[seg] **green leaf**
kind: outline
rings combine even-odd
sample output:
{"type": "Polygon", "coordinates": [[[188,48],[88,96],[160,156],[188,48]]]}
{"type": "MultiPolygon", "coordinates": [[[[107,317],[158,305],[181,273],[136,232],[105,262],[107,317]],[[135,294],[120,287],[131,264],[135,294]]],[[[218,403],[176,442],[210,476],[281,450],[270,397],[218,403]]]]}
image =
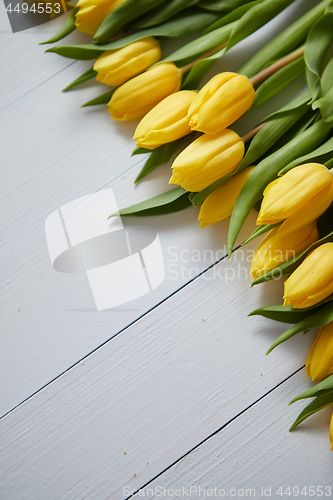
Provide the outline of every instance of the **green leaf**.
{"type": "Polygon", "coordinates": [[[83,44],[81,45],[62,45],[50,48],[45,51],[45,53],[55,53],[64,57],[79,60],[85,60],[96,59],[100,55],[107,49],[97,47],[96,45],[90,44],[83,44]]]}
{"type": "Polygon", "coordinates": [[[333,57],[332,57],[325,67],[325,68],[322,74],[321,81],[321,96],[323,96],[328,92],[329,92],[333,84],[333,57]]]}
{"type": "Polygon", "coordinates": [[[288,404],[292,404],[297,401],[304,399],[325,395],[329,393],[333,393],[333,375],[330,375],[325,379],[314,386],[308,390],[297,396],[288,404]]]}
{"type": "Polygon", "coordinates": [[[291,306],[276,305],[274,306],[269,306],[258,308],[251,312],[248,316],[252,316],[259,315],[272,320],[280,322],[293,324],[297,323],[307,317],[309,314],[308,308],[303,310],[295,309],[291,306]]]}
{"type": "Polygon", "coordinates": [[[256,0],[244,4],[231,11],[229,14],[225,15],[220,19],[217,21],[206,30],[206,33],[208,33],[222,27],[239,19],[249,10],[260,1],[264,1],[262,0],[256,0]]]}
{"type": "Polygon", "coordinates": [[[40,43],[39,45],[45,44],[49,44],[54,43],[59,41],[68,35],[76,29],[75,23],[76,19],[76,13],[77,13],[79,9],[77,8],[73,8],[70,12],[70,14],[61,28],[55,35],[48,40],[40,43]]]}
{"type": "Polygon", "coordinates": [[[77,78],[73,81],[61,91],[65,92],[69,90],[72,89],[76,86],[85,82],[93,78],[97,75],[97,73],[93,68],[89,68],[88,70],[84,72],[81,76],[77,78]]]}
{"type": "Polygon", "coordinates": [[[265,0],[263,1],[257,0],[252,8],[246,13],[242,17],[233,31],[227,47],[227,51],[229,49],[248,36],[268,22],[289,5],[291,4],[293,0],[265,0]]]}
{"type": "Polygon", "coordinates": [[[333,137],[332,137],[319,147],[307,154],[297,158],[291,162],[278,172],[279,176],[283,175],[294,167],[307,162],[315,158],[319,158],[324,155],[333,151],[333,137]]]}
{"type": "Polygon", "coordinates": [[[199,85],[204,75],[219,58],[224,54],[226,49],[224,48],[219,51],[213,55],[202,60],[197,62],[191,69],[186,77],[182,87],[183,88],[191,90],[196,89],[199,85]]]}
{"type": "Polygon", "coordinates": [[[145,163],[145,164],[137,177],[134,182],[137,183],[159,166],[164,164],[168,162],[175,151],[191,141],[197,133],[195,132],[184,138],[184,137],[170,143],[165,144],[153,150],[150,156],[145,163]]]}
{"type": "Polygon", "coordinates": [[[319,328],[333,321],[333,301],[330,301],[323,307],[318,310],[312,314],[301,320],[296,324],[281,335],[274,342],[267,351],[267,355],[276,347],[287,340],[299,333],[313,329],[319,328]]]}
{"type": "Polygon", "coordinates": [[[104,44],[123,27],[139,17],[145,13],[162,4],[166,0],[140,0],[139,2],[136,0],[125,0],[127,1],[120,4],[106,16],[95,33],[94,37],[95,43],[104,44]]]}
{"type": "MultiPolygon", "coordinates": [[[[273,17],[293,0],[257,0],[241,6],[215,23],[207,30],[207,34],[177,51],[176,56],[183,55],[183,61],[177,61],[177,65],[185,65],[204,54],[213,48],[229,40],[227,48],[223,48],[218,52],[210,57],[196,63],[185,80],[182,88],[192,89],[196,88],[199,84],[206,71],[224,54],[226,50],[240,41],[255,31],[273,17]],[[223,31],[229,27],[232,28],[232,32],[223,31]],[[212,32],[215,38],[207,38],[212,32]],[[187,55],[192,54],[191,58],[185,58],[184,55],[187,55]]],[[[175,61],[173,53],[168,59],[175,61]]]]}
{"type": "Polygon", "coordinates": [[[307,154],[319,146],[325,139],[331,130],[331,126],[321,121],[319,121],[293,139],[281,148],[261,161],[252,172],[243,187],[237,200],[232,213],[229,227],[228,242],[229,256],[231,254],[234,244],[241,228],[251,210],[257,202],[261,200],[264,189],[269,183],[275,179],[279,171],[302,154],[307,154]]]}
{"type": "Polygon", "coordinates": [[[202,0],[197,4],[203,9],[219,12],[227,11],[228,12],[233,10],[241,6],[246,3],[250,2],[250,0],[202,0]]]}
{"type": "Polygon", "coordinates": [[[237,71],[241,74],[244,74],[250,78],[254,76],[266,66],[269,62],[280,58],[298,47],[304,42],[309,30],[315,21],[323,15],[326,7],[330,2],[330,0],[323,0],[322,2],[309,11],[267,44],[260,50],[246,63],[237,71]]]}
{"type": "Polygon", "coordinates": [[[333,42],[333,12],[328,11],[324,14],[312,27],[307,38],[305,46],[304,58],[306,63],[306,72],[308,84],[312,95],[313,101],[317,99],[320,95],[321,88],[320,81],[321,69],[323,62],[323,60],[329,48],[333,42]]]}
{"type": "Polygon", "coordinates": [[[253,164],[269,150],[285,133],[307,113],[308,109],[307,105],[305,103],[304,105],[288,111],[288,113],[281,115],[275,118],[271,118],[261,130],[254,136],[246,153],[239,167],[242,169],[253,164]]]}
{"type": "Polygon", "coordinates": [[[133,156],[143,154],[151,153],[152,151],[152,150],[145,148],[139,147],[139,146],[135,148],[131,154],[131,156],[133,156]]]}
{"type": "Polygon", "coordinates": [[[327,235],[312,244],[305,250],[293,258],[281,264],[273,269],[262,276],[253,281],[252,286],[258,284],[275,279],[279,278],[283,275],[290,275],[299,265],[310,252],[322,244],[329,242],[333,242],[333,231],[327,235]]]}
{"type": "Polygon", "coordinates": [[[143,29],[155,26],[163,23],[180,12],[198,3],[198,0],[172,0],[169,2],[165,2],[161,5],[151,11],[141,18],[136,22],[135,27],[138,28],[143,29]]]}
{"type": "Polygon", "coordinates": [[[326,394],[328,395],[318,397],[305,408],[300,414],[292,425],[289,430],[291,431],[293,429],[307,418],[333,403],[333,394],[326,394]]]}
{"type": "MultiPolygon", "coordinates": [[[[252,140],[248,149],[242,161],[236,170],[232,173],[216,181],[195,195],[191,197],[193,205],[196,206],[203,202],[206,197],[231,178],[248,166],[253,164],[261,157],[308,111],[306,105],[288,111],[288,114],[271,120],[260,130],[252,140]]],[[[257,170],[258,166],[254,169],[257,170]]],[[[254,174],[252,173],[250,177],[254,174]]]]}
{"type": "Polygon", "coordinates": [[[312,105],[313,110],[314,109],[319,109],[321,113],[322,118],[325,122],[329,123],[333,122],[333,85],[330,90],[321,98],[316,100],[312,105]]]}
{"type": "Polygon", "coordinates": [[[204,35],[192,41],[168,56],[160,62],[166,62],[170,61],[174,62],[177,66],[182,67],[193,61],[228,40],[234,24],[232,23],[204,35]]]}
{"type": "Polygon", "coordinates": [[[300,57],[294,61],[279,70],[263,82],[256,91],[255,96],[255,100],[253,104],[251,109],[258,106],[262,104],[273,96],[286,86],[291,82],[304,71],[305,67],[304,58],[300,57]]]}
{"type": "Polygon", "coordinates": [[[306,91],[299,96],[295,99],[290,102],[277,111],[272,113],[262,120],[262,122],[268,121],[281,116],[289,113],[289,111],[296,109],[303,106],[304,105],[309,103],[311,99],[311,96],[310,91],[306,91]]]}
{"type": "Polygon", "coordinates": [[[242,246],[248,243],[254,239],[255,238],[271,230],[280,225],[281,225],[281,222],[274,224],[260,225],[258,226],[244,243],[242,243],[242,246]]]}
{"type": "Polygon", "coordinates": [[[87,102],[80,107],[83,107],[93,106],[97,105],[108,104],[115,90],[115,89],[112,90],[107,92],[87,102]]]}
{"type": "Polygon", "coordinates": [[[329,169],[333,168],[333,158],[331,159],[325,163],[323,164],[329,169]]]}
{"type": "MultiPolygon", "coordinates": [[[[186,77],[184,82],[181,88],[193,90],[197,88],[206,72],[210,69],[215,62],[222,57],[226,50],[226,48],[224,47],[216,53],[197,62],[191,69],[189,73],[186,77]]],[[[223,17],[211,26],[210,26],[206,32],[206,34],[212,31],[223,27],[230,23],[232,23],[238,19],[252,7],[256,2],[251,2],[246,4],[248,6],[242,4],[239,8],[235,8],[230,14],[223,17]]]]}
{"type": "Polygon", "coordinates": [[[66,45],[49,48],[46,52],[54,52],[64,57],[82,60],[87,60],[96,58],[102,53],[107,50],[113,50],[121,48],[129,44],[147,37],[176,37],[190,33],[199,29],[203,29],[216,20],[217,16],[200,10],[201,9],[191,8],[191,13],[181,13],[171,20],[159,26],[141,31],[113,41],[101,46],[93,44],[71,45],[66,45]]]}
{"type": "MultiPolygon", "coordinates": [[[[199,61],[191,70],[182,87],[192,89],[197,87],[206,71],[211,67],[213,63],[223,55],[225,51],[255,31],[271,19],[293,0],[257,0],[243,5],[242,5],[228,15],[224,17],[209,28],[207,35],[214,33],[216,36],[216,41],[209,39],[205,39],[205,35],[192,43],[197,49],[196,56],[191,59],[184,59],[180,64],[185,65],[195,59],[207,52],[212,48],[219,45],[224,42],[229,38],[228,46],[212,56],[203,61],[199,61]],[[223,35],[218,42],[219,30],[232,26],[232,30],[226,38],[226,32],[222,30],[223,35]],[[205,50],[199,50],[200,46],[205,47],[205,50]],[[207,40],[212,41],[208,47],[207,40]]],[[[186,47],[182,49],[186,52],[186,47]]]]}
{"type": "Polygon", "coordinates": [[[151,216],[168,214],[179,211],[191,206],[191,203],[188,198],[188,192],[180,187],[178,187],[171,190],[129,207],[121,210],[109,216],[109,218],[113,216],[151,216]]]}

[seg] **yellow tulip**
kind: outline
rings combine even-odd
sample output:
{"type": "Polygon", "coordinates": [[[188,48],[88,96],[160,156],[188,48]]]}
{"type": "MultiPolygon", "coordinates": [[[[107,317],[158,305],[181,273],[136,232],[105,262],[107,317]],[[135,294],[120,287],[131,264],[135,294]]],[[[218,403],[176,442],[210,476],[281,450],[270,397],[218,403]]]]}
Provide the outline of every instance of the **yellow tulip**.
{"type": "Polygon", "coordinates": [[[118,50],[113,50],[105,51],[96,61],[94,65],[94,70],[98,72],[96,79],[101,82],[111,86],[118,86],[129,80],[135,76],[141,73],[152,65],[159,61],[161,57],[161,51],[160,46],[157,40],[151,37],[148,37],[132,43],[118,50]]]}
{"type": "Polygon", "coordinates": [[[164,99],[145,115],[138,125],[133,138],[137,140],[136,145],[149,149],[153,149],[163,144],[171,142],[184,136],[191,132],[186,116],[189,107],[196,96],[196,92],[187,90],[183,90],[170,95],[164,99]]]}
{"type": "Polygon", "coordinates": [[[284,305],[292,305],[296,308],[305,308],[316,304],[333,293],[333,243],[325,243],[311,252],[289,277],[284,284],[284,305]]]}
{"type": "Polygon", "coordinates": [[[200,223],[201,228],[211,225],[223,220],[231,215],[234,206],[240,192],[249,176],[255,167],[253,166],[243,170],[217,189],[205,199],[201,206],[198,219],[200,223]]]}
{"type": "Polygon", "coordinates": [[[244,151],[244,143],[235,131],[227,129],[221,133],[216,135],[203,135],[194,141],[177,156],[172,166],[172,176],[169,182],[177,184],[190,191],[195,192],[203,189],[220,178],[236,170],[243,157],[244,151]]]}
{"type": "Polygon", "coordinates": [[[75,6],[80,8],[76,15],[76,20],[75,24],[77,29],[81,31],[89,34],[94,35],[100,25],[106,16],[125,0],[80,0],[75,6]]]}
{"type": "Polygon", "coordinates": [[[280,237],[278,227],[271,230],[259,245],[253,257],[251,267],[251,275],[253,279],[258,278],[282,263],[287,261],[308,248],[313,243],[319,239],[319,233],[316,224],[314,222],[303,228],[299,229],[288,235],[280,237]]]}
{"type": "Polygon", "coordinates": [[[312,380],[319,379],[320,381],[333,373],[333,322],[332,322],[320,328],[306,360],[306,375],[311,376],[312,380]]]}
{"type": "Polygon", "coordinates": [[[116,89],[111,98],[108,104],[110,113],[112,118],[123,121],[129,120],[137,118],[141,118],[162,100],[169,95],[179,90],[182,76],[181,71],[171,62],[159,64],[128,81],[116,89]]]}
{"type": "Polygon", "coordinates": [[[220,132],[226,128],[242,116],[250,107],[254,101],[255,93],[252,83],[245,75],[239,75],[235,73],[228,72],[224,72],[213,77],[200,91],[189,109],[188,116],[189,122],[192,130],[197,130],[209,134],[215,134],[220,132]]]}
{"type": "Polygon", "coordinates": [[[331,451],[333,451],[333,413],[331,419],[330,423],[330,427],[329,436],[331,444],[331,451]]]}
{"type": "Polygon", "coordinates": [[[333,200],[333,177],[331,172],[325,166],[315,163],[310,163],[296,167],[289,171],[283,176],[270,183],[266,188],[263,194],[264,196],[256,224],[271,224],[284,221],[279,230],[280,236],[293,232],[297,228],[303,227],[316,219],[329,207],[333,200]]]}

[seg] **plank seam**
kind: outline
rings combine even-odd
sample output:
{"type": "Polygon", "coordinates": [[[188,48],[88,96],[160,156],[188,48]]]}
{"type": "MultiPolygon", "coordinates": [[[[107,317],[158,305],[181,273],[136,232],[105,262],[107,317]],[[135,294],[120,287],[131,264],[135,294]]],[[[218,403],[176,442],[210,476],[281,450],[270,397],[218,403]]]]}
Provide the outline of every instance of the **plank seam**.
{"type": "MultiPolygon", "coordinates": [[[[162,304],[178,293],[197,279],[204,274],[224,260],[227,256],[227,253],[217,261],[201,272],[193,278],[176,290],[159,302],[154,306],[137,318],[128,325],[84,356],[65,370],[44,385],[29,396],[2,415],[0,416],[0,420],[4,418],[47,387],[58,379],[63,376],[73,368],[78,365],[84,360],[111,341],[119,335],[135,324],[140,320],[153,311],[162,304]]],[[[242,247],[240,245],[234,249],[233,252],[242,247]]]]}
{"type": "Polygon", "coordinates": [[[124,500],[128,500],[136,496],[139,491],[145,488],[158,478],[162,476],[166,472],[176,465],[182,460],[188,456],[202,445],[215,436],[240,416],[250,409],[279,387],[286,382],[303,369],[306,366],[304,365],[298,369],[282,381],[259,398],[236,415],[226,423],[201,441],[187,452],[177,459],[171,464],[154,477],[139,488],[135,492],[124,500]]]}

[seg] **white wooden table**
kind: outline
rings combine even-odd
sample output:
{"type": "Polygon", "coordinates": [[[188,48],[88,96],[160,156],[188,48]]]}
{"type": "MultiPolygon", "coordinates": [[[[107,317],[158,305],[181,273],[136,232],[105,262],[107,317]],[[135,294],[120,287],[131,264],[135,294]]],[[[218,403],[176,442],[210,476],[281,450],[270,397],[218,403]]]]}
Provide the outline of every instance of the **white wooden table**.
{"type": "MultiPolygon", "coordinates": [[[[1,385],[1,499],[52,500],[141,498],[262,497],[288,498],[287,487],[313,486],[317,494],[321,485],[326,498],[332,485],[332,459],[328,437],[330,410],[320,412],[290,434],[287,430],[304,403],[288,406],[290,399],[310,386],[303,367],[314,333],[294,338],[265,357],[266,349],[285,327],[259,317],[246,317],[257,306],[281,303],[282,283],[272,282],[250,289],[249,260],[257,240],[242,250],[236,250],[230,262],[225,257],[228,220],[200,231],[197,221],[198,210],[193,208],[168,216],[130,220],[131,226],[147,226],[158,232],[164,259],[165,277],[161,285],[136,300],[97,312],[86,273],[57,273],[51,265],[45,234],[45,221],[52,212],[81,197],[112,188],[119,208],[166,190],[171,165],[162,166],[136,187],[132,184],[145,159],[131,156],[133,123],[113,123],[103,107],[80,109],[80,105],[104,90],[91,82],[75,92],[61,93],[62,88],[92,64],[43,53],[46,47],[37,45],[58,29],[62,19],[23,32],[12,34],[3,4],[1,8],[2,90],[0,109],[2,153],[1,212],[1,286],[2,298],[1,385]]],[[[314,0],[300,0],[258,33],[233,49],[213,70],[234,70],[285,25],[298,17],[314,0]]],[[[238,126],[241,133],[277,106],[270,102],[238,126]]],[[[239,238],[238,244],[253,230],[256,213],[251,214],[239,238]]],[[[287,90],[291,95],[305,83],[300,79],[287,90]]],[[[87,41],[86,36],[73,33],[68,41],[87,41]]]]}

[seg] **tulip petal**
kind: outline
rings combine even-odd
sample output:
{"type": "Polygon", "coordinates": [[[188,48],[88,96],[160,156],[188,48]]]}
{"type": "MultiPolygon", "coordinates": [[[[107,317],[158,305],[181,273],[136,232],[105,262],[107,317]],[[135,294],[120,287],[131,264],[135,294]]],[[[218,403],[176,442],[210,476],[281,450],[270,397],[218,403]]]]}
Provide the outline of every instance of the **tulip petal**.
{"type": "Polygon", "coordinates": [[[175,183],[190,191],[200,191],[216,180],[229,173],[234,172],[242,159],[244,152],[244,144],[238,135],[233,131],[227,129],[220,134],[212,136],[208,135],[204,135],[198,138],[182,151],[175,160],[172,166],[173,173],[170,183],[175,183]]]}
{"type": "Polygon", "coordinates": [[[236,200],[245,182],[255,167],[248,167],[238,174],[236,175],[206,198],[202,204],[198,218],[201,228],[211,225],[226,218],[231,215],[236,200]]]}
{"type": "MultiPolygon", "coordinates": [[[[201,89],[196,98],[190,107],[188,113],[188,118],[190,126],[193,130],[197,130],[199,110],[210,100],[219,89],[223,85],[230,80],[236,77],[237,75],[236,73],[228,72],[224,72],[214,76],[202,89],[201,89]]],[[[215,130],[214,135],[219,131],[215,130]]]]}
{"type": "Polygon", "coordinates": [[[186,115],[190,105],[196,97],[196,92],[184,90],[173,94],[165,98],[146,115],[143,118],[138,125],[133,138],[137,140],[137,145],[147,148],[153,149],[163,144],[174,141],[190,133],[191,132],[186,115]]]}
{"type": "Polygon", "coordinates": [[[251,267],[251,275],[253,279],[256,279],[273,269],[278,265],[289,260],[308,248],[313,243],[319,239],[319,233],[316,224],[312,223],[305,227],[297,230],[286,236],[280,236],[278,227],[270,231],[260,244],[257,249],[253,257],[251,267]]]}
{"type": "Polygon", "coordinates": [[[198,114],[197,124],[195,129],[204,133],[211,134],[219,132],[226,128],[237,120],[249,109],[253,102],[255,97],[255,92],[252,84],[246,76],[242,75],[236,75],[235,78],[231,79],[221,86],[209,100],[200,107],[198,114]]]}
{"type": "Polygon", "coordinates": [[[117,86],[121,85],[135,76],[141,73],[152,65],[159,61],[161,56],[161,50],[158,41],[150,36],[141,40],[132,43],[120,49],[116,50],[105,51],[96,61],[94,65],[94,70],[98,72],[96,79],[101,82],[111,86],[117,86]]]}
{"type": "Polygon", "coordinates": [[[181,84],[181,71],[172,63],[161,63],[125,83],[116,89],[108,105],[111,116],[115,119],[123,121],[142,117],[168,95],[178,91],[181,84]]]}
{"type": "Polygon", "coordinates": [[[333,366],[333,331],[332,324],[330,324],[320,329],[321,333],[313,353],[311,363],[311,368],[312,380],[317,379],[322,380],[320,379],[326,378],[333,366]]]}
{"type": "Polygon", "coordinates": [[[319,302],[333,293],[333,243],[325,243],[311,252],[294,272],[290,276],[284,284],[284,305],[293,305],[297,308],[302,308],[309,307],[319,302]]]}
{"type": "Polygon", "coordinates": [[[309,223],[317,219],[320,215],[324,213],[331,204],[333,200],[333,181],[328,187],[323,190],[311,199],[302,207],[298,210],[290,217],[287,218],[279,228],[279,232],[280,236],[284,236],[291,233],[299,228],[303,227],[309,223]]]}
{"type": "MultiPolygon", "coordinates": [[[[322,329],[320,329],[317,334],[314,342],[313,343],[308,355],[306,362],[306,376],[311,376],[311,363],[314,351],[319,340],[321,333],[322,329]]],[[[312,381],[313,380],[316,378],[312,377],[312,381]]]]}
{"type": "Polygon", "coordinates": [[[333,180],[332,175],[328,169],[322,165],[314,163],[310,163],[296,167],[289,171],[282,177],[274,181],[267,186],[264,192],[264,196],[257,222],[259,224],[268,224],[281,221],[292,215],[308,202],[309,199],[313,198],[319,193],[332,184],[333,180]]]}
{"type": "Polygon", "coordinates": [[[117,6],[121,4],[124,0],[80,0],[75,6],[80,8],[76,15],[76,20],[75,24],[77,29],[93,36],[97,30],[99,26],[107,15],[114,10],[117,6]]]}
{"type": "Polygon", "coordinates": [[[311,375],[312,380],[319,379],[323,379],[330,375],[333,368],[333,324],[332,322],[320,328],[311,349],[306,363],[307,369],[307,375],[311,375]]]}

